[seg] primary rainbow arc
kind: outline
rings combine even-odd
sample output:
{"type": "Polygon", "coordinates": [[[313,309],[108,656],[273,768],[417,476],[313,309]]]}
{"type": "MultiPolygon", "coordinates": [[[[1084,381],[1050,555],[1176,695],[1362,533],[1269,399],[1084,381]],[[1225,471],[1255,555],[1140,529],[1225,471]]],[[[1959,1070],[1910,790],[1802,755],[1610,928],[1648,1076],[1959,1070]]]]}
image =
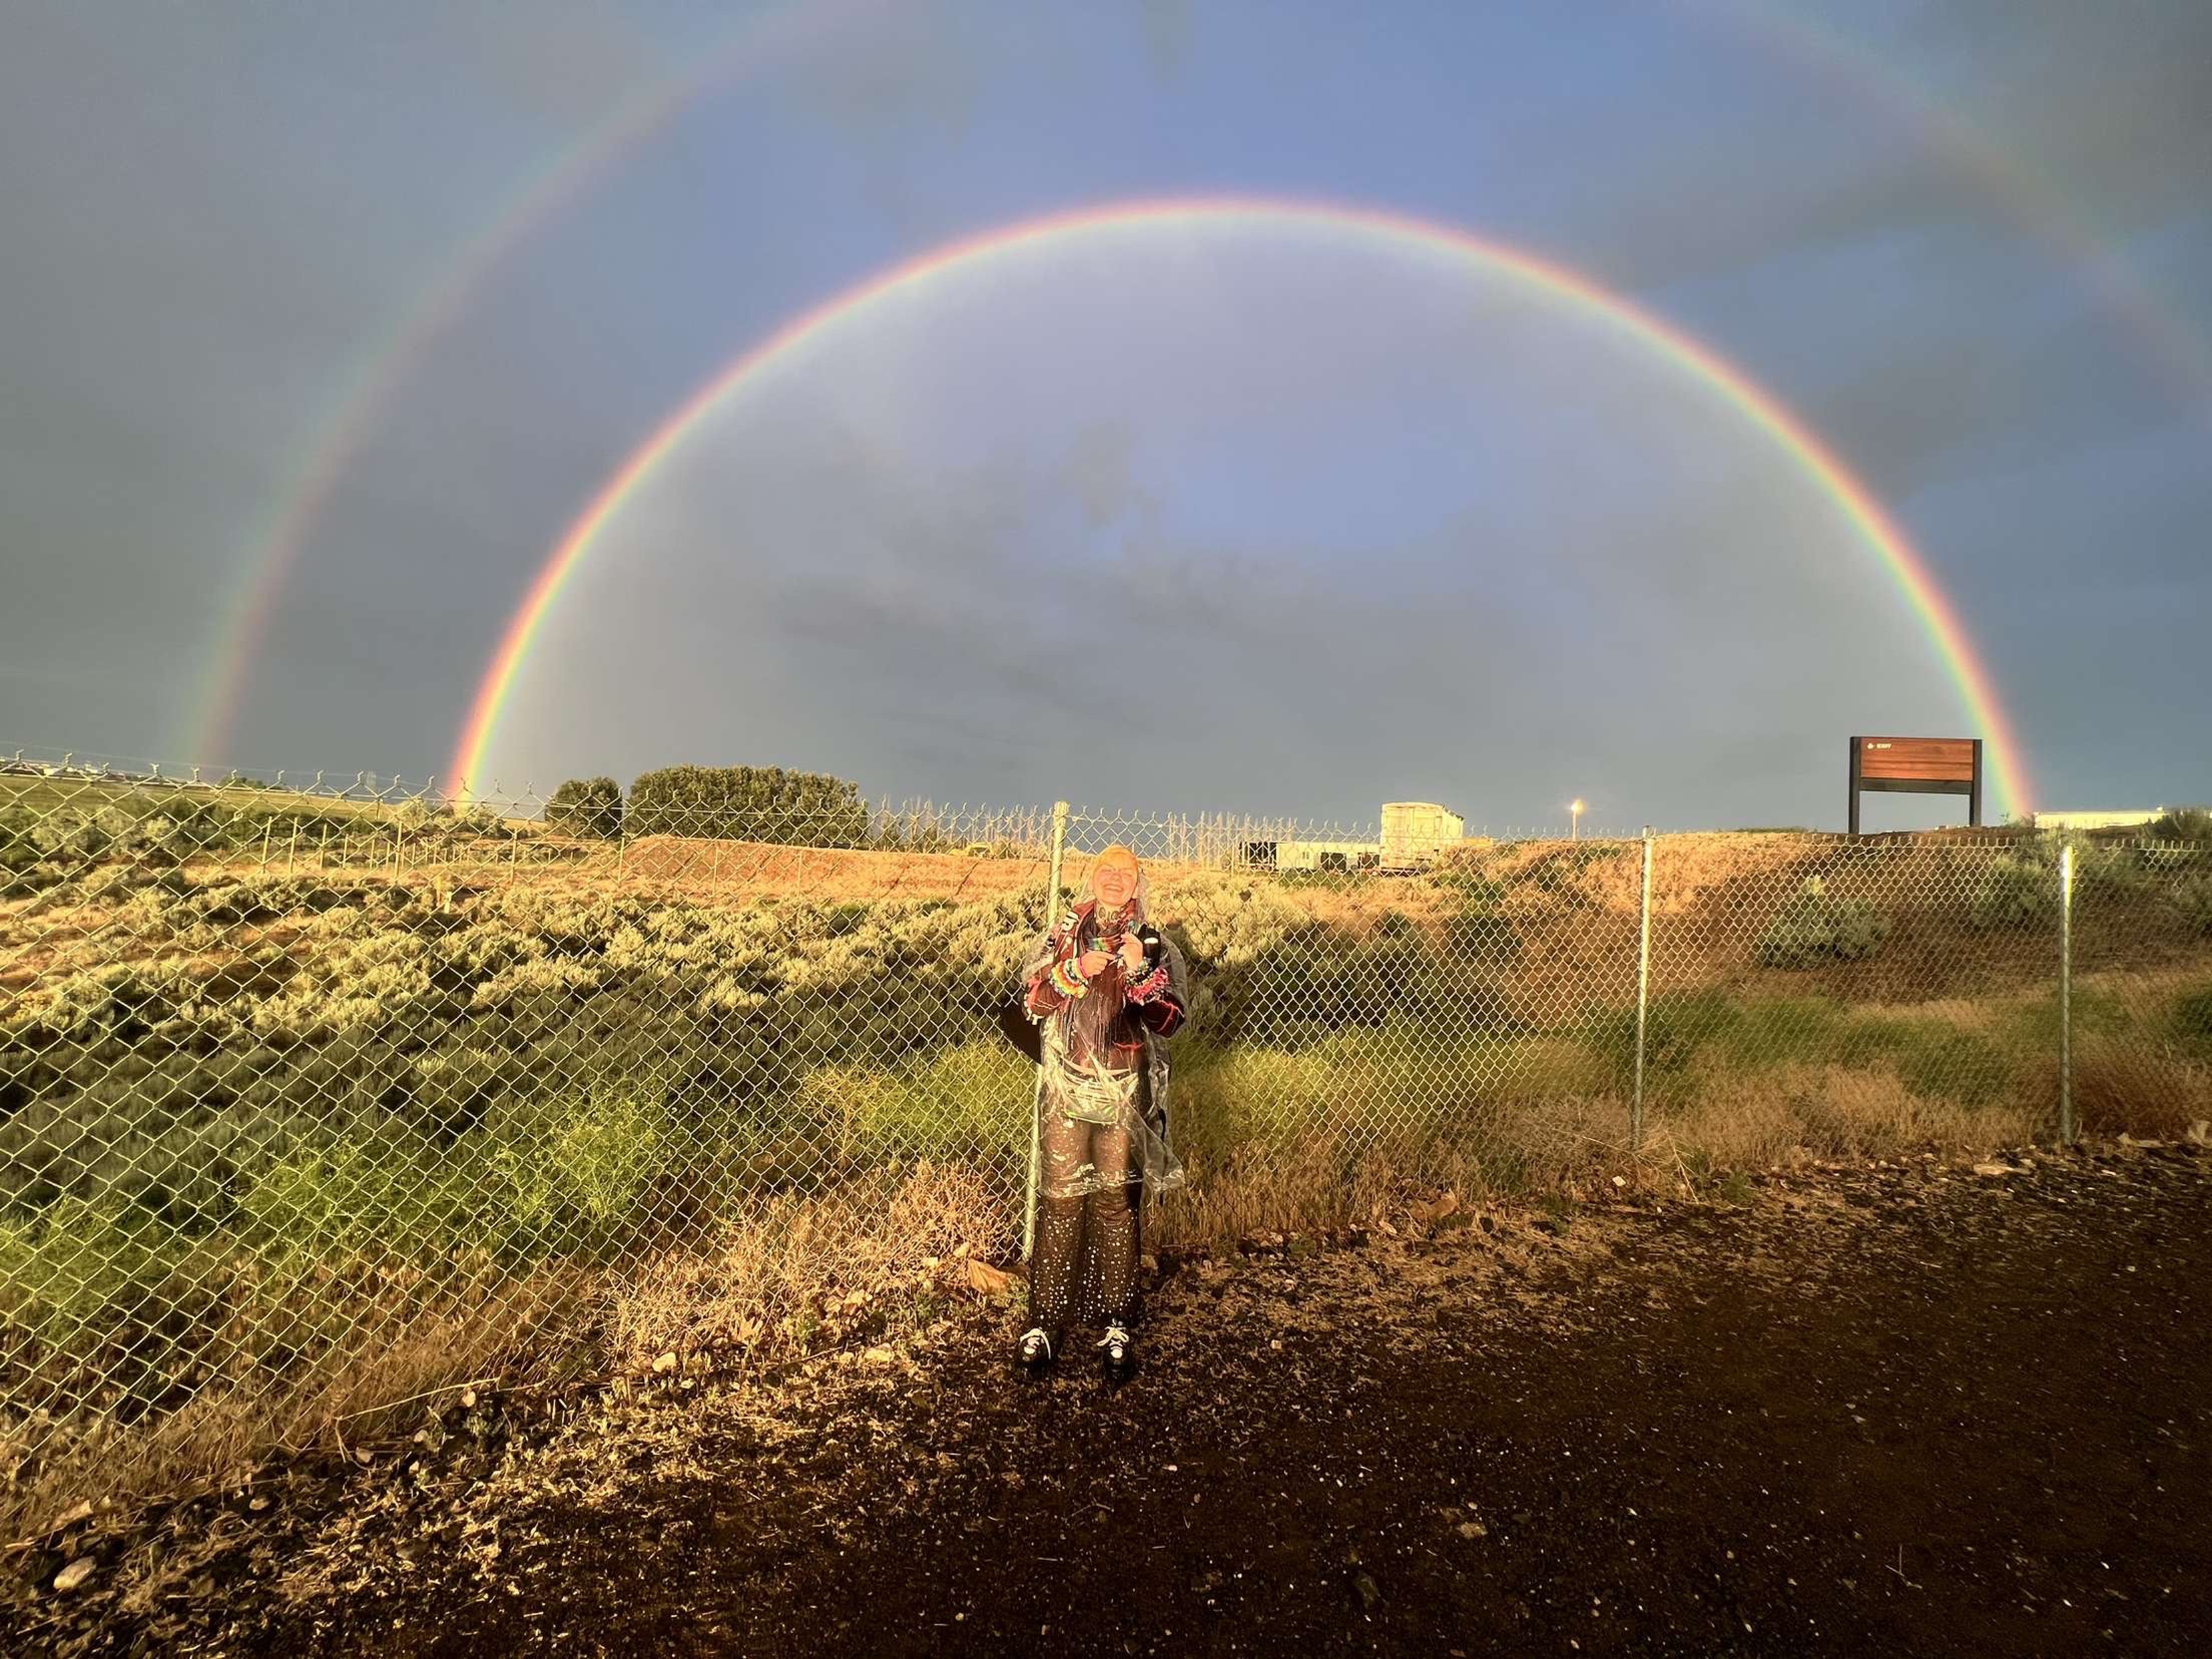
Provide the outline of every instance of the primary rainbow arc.
{"type": "Polygon", "coordinates": [[[884,300],[1059,238],[1163,233],[1182,228],[1245,224],[1315,226],[1457,255],[1481,269],[1582,307],[1638,345],[1674,363],[1732,405],[1816,483],[1848,523],[1882,558],[1928,633],[1984,744],[1990,777],[2002,800],[2015,813],[2030,810],[2027,772],[1990,677],[1924,562],[1866,488],[1833,453],[1770,393],[1701,342],[1576,271],[1523,250],[1475,236],[1457,228],[1378,209],[1309,201],[1237,197],[1135,201],[1077,210],[1018,222],[935,248],[857,284],[789,320],[716,373],[666,418],[605,483],[562,536],[525,593],[478,686],[449,769],[457,801],[469,799],[520,672],[552,605],[606,526],[705,418],[824,332],[884,300]]]}

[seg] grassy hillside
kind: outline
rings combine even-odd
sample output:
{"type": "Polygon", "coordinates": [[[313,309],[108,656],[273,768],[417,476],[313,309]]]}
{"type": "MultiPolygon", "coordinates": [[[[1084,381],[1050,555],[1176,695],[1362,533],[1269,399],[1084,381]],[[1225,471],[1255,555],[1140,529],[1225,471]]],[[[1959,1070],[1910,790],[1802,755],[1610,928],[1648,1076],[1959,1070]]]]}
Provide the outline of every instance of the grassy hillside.
{"type": "MultiPolygon", "coordinates": [[[[642,1269],[704,1296],[691,1264],[775,1237],[870,1192],[959,1189],[969,1243],[1004,1246],[1018,1222],[1030,1073],[994,1030],[1046,911],[1042,864],[1016,854],[835,851],[658,838],[623,847],[518,832],[498,820],[381,812],[257,792],[174,811],[137,791],[84,811],[0,816],[0,1401],[161,1423],[211,1389],[305,1413],[397,1385],[374,1356],[410,1352],[427,1368],[636,1314],[607,1288],[642,1269]]],[[[2000,1144],[2049,1132],[2057,1098],[2055,841],[1867,842],[1785,836],[1668,837],[1655,848],[1643,1073],[1649,1134],[1640,1161],[1626,1146],[1636,1068],[1641,844],[1470,845],[1421,877],[1250,876],[1154,865],[1156,910],[1192,967],[1194,1023],[1178,1044],[1176,1135],[1195,1178],[1154,1231],[1170,1242],[1346,1222],[1392,1177],[1501,1190],[1575,1189],[1610,1172],[1679,1182],[1784,1156],[2000,1144]]],[[[2212,854],[2083,847],[2075,904],[2077,1094],[2090,1125],[2172,1132],[2212,1111],[2212,854]]],[[[801,1340],[799,1330],[732,1313],[738,1348],[801,1340]]]]}

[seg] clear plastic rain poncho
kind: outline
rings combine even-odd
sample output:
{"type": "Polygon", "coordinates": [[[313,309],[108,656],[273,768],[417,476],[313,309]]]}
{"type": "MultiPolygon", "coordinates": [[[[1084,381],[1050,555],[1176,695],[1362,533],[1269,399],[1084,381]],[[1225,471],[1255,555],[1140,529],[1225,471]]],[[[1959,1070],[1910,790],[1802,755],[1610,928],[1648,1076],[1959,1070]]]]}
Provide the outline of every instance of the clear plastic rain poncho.
{"type": "Polygon", "coordinates": [[[1024,966],[1025,1005],[1042,1025],[1038,1106],[1036,1235],[1030,1267],[1033,1322],[1055,1331],[1068,1322],[1129,1324],[1134,1311],[1142,1201],[1181,1186],[1185,1176],[1168,1138],[1168,1059],[1162,1023],[1171,1031],[1188,1003],[1186,969],[1174,945],[1148,930],[1146,885],[1140,866],[1128,849],[1115,848],[1093,860],[1093,892],[1041,941],[1024,966]],[[1119,861],[1136,872],[1133,890],[1118,912],[1098,901],[1095,883],[1100,866],[1119,861]],[[1066,967],[1094,949],[1115,958],[1073,995],[1066,967]],[[1141,931],[1151,942],[1144,967],[1132,970],[1122,961],[1124,940],[1141,931]]]}

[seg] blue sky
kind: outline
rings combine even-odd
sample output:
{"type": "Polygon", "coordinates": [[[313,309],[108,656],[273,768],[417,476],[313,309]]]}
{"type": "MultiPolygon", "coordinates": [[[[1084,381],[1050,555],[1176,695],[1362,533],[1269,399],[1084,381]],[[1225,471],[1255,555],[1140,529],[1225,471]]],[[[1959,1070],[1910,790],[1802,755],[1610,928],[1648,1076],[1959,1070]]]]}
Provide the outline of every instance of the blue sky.
{"type": "MultiPolygon", "coordinates": [[[[2130,805],[2212,798],[2201,645],[2212,610],[2212,226],[2208,9],[2172,3],[1378,5],[551,4],[17,7],[0,88],[0,740],[193,763],[424,775],[442,767],[500,630],[562,529],[647,433],[720,363],[825,296],[954,237],[1087,202],[1223,191],[1327,198],[1415,214],[1559,260],[1706,343],[1778,397],[1852,466],[1923,552],[1982,649],[2046,805],[2130,805]],[[231,730],[198,732],[194,711],[269,524],[362,373],[471,245],[618,108],[733,62],[525,224],[376,405],[279,595],[231,730]]],[[[493,758],[509,788],[680,759],[820,767],[879,793],[1369,817],[1382,799],[1439,798],[1492,824],[1544,823],[1570,793],[1617,825],[1838,821],[1841,736],[1890,723],[1951,732],[1963,718],[1910,614],[1814,489],[1711,396],[1565,309],[1378,248],[1271,231],[1037,258],[842,331],[702,429],[610,530],[526,668],[493,758]]],[[[1938,822],[1948,804],[1892,798],[1875,822],[1938,822]]]]}

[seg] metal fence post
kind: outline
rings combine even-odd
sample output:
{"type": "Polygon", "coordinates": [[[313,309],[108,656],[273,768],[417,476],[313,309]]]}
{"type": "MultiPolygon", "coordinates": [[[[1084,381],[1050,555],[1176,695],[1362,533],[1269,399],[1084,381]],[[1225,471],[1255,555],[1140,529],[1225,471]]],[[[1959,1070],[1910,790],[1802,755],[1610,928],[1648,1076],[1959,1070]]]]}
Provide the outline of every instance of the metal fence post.
{"type": "Polygon", "coordinates": [[[1629,1137],[1632,1157],[1639,1152],[1642,1139],[1650,933],[1650,900],[1653,858],[1652,827],[1645,825],[1643,833],[1635,1066],[1629,1137]]]}
{"type": "MultiPolygon", "coordinates": [[[[1040,1063],[1034,1080],[1030,1111],[1031,1136],[1024,1200],[1022,1255],[1025,1261],[1030,1259],[1034,1242],[1036,1182],[1038,1179],[1040,1152],[1040,1115],[1042,1103],[1043,1068],[1040,1063]]],[[[1054,803],[1044,920],[1048,935],[1058,920],[1063,860],[1070,806],[1066,800],[1054,803]]]]}
{"type": "Polygon", "coordinates": [[[2069,844],[2063,848],[2060,863],[2060,945],[2059,984],[2060,1068],[2059,1135],[2062,1146],[2072,1146],[2076,1137],[2071,1087],[2070,1001],[2071,957],[2071,918],[2075,871],[2075,848],[2069,844]]]}

